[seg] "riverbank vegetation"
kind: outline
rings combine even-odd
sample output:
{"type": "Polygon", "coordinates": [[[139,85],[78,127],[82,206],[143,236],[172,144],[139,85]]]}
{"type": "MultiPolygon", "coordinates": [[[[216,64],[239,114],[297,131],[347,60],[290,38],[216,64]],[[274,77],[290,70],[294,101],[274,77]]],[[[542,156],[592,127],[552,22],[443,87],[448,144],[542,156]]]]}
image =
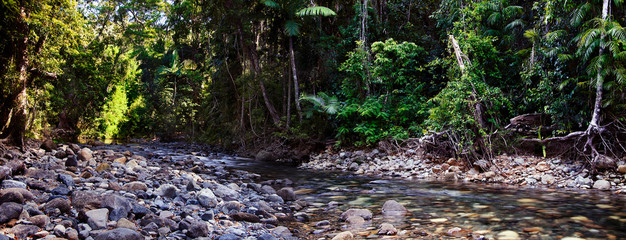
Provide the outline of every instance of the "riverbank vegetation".
{"type": "Polygon", "coordinates": [[[499,0],[441,1],[381,0],[343,1],[262,0],[258,1],[222,0],[176,0],[34,1],[2,1],[1,40],[1,67],[0,123],[3,142],[23,145],[23,136],[72,140],[79,138],[158,138],[162,140],[187,139],[238,148],[254,148],[276,142],[291,147],[324,145],[331,139],[336,146],[378,147],[392,149],[419,143],[426,152],[475,160],[492,158],[497,153],[514,152],[585,157],[592,167],[608,158],[622,157],[624,151],[626,31],[622,27],[626,20],[626,12],[621,0],[585,1],[546,0],[530,1],[499,0]]]}

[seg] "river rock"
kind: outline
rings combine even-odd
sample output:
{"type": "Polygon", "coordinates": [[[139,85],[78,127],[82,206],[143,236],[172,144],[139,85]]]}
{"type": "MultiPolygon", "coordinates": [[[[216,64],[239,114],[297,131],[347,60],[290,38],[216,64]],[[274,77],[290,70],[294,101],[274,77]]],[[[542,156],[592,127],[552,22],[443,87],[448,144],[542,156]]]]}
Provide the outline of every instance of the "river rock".
{"type": "Polygon", "coordinates": [[[175,198],[179,189],[175,186],[171,184],[163,184],[156,190],[157,194],[161,196],[171,198],[175,198]]]}
{"type": "Polygon", "coordinates": [[[94,239],[95,240],[142,240],[146,238],[139,233],[130,229],[124,228],[116,228],[118,229],[109,230],[101,233],[97,235],[94,239]]]}
{"type": "Polygon", "coordinates": [[[216,188],[213,191],[215,195],[227,201],[236,200],[240,197],[240,194],[236,191],[228,187],[221,184],[216,184],[216,188]]]}
{"type": "Polygon", "coordinates": [[[14,226],[10,231],[15,235],[16,239],[25,239],[28,237],[33,235],[38,232],[40,228],[36,226],[32,225],[19,224],[19,225],[14,226]]]}
{"type": "Polygon", "coordinates": [[[513,231],[507,230],[505,231],[500,232],[496,235],[496,239],[501,240],[519,240],[520,238],[518,233],[513,231]]]}
{"type": "Polygon", "coordinates": [[[108,218],[109,210],[105,208],[100,208],[102,209],[96,209],[88,211],[85,214],[88,220],[88,222],[89,226],[93,229],[103,229],[107,227],[107,222],[108,218]]]}
{"type": "Polygon", "coordinates": [[[130,200],[124,197],[120,196],[116,194],[109,194],[104,196],[101,203],[101,207],[106,208],[110,210],[109,216],[109,220],[116,221],[122,218],[126,218],[133,208],[130,200]]]}
{"type": "Polygon", "coordinates": [[[214,207],[217,205],[218,201],[217,197],[214,194],[210,189],[206,188],[204,189],[202,189],[198,194],[198,198],[197,196],[198,201],[202,206],[207,207],[214,207]]]}
{"type": "Polygon", "coordinates": [[[395,200],[389,200],[384,203],[382,207],[382,211],[383,215],[403,215],[408,212],[406,208],[395,200]]]}
{"type": "Polygon", "coordinates": [[[0,214],[0,224],[4,224],[12,219],[17,219],[20,215],[22,211],[23,208],[21,204],[16,203],[12,202],[6,202],[1,204],[0,205],[0,214]]]}
{"type": "Polygon", "coordinates": [[[67,157],[68,155],[69,154],[65,151],[62,150],[58,151],[54,154],[55,157],[59,159],[63,159],[67,157]]]}
{"type": "Polygon", "coordinates": [[[77,167],[78,165],[77,157],[73,155],[73,156],[68,157],[65,162],[65,166],[68,167],[77,167]]]}
{"type": "Polygon", "coordinates": [[[91,140],[93,141],[89,141],[88,144],[94,147],[100,147],[105,145],[105,143],[101,141],[97,140],[91,140]]]}
{"type": "Polygon", "coordinates": [[[53,229],[54,234],[57,236],[65,236],[66,232],[66,227],[60,224],[57,224],[53,229]]]}
{"type": "Polygon", "coordinates": [[[71,197],[71,205],[78,211],[86,211],[99,208],[101,207],[101,203],[102,201],[101,196],[92,192],[82,191],[73,191],[71,197]]]}
{"type": "Polygon", "coordinates": [[[278,237],[281,238],[287,239],[293,236],[290,230],[286,227],[282,226],[278,226],[278,227],[272,229],[271,232],[272,233],[278,237]]]}
{"type": "Polygon", "coordinates": [[[286,187],[277,191],[276,194],[280,196],[284,201],[295,201],[296,199],[296,195],[291,187],[286,187]]]}
{"type": "Polygon", "coordinates": [[[125,191],[131,192],[138,191],[147,191],[148,188],[146,184],[142,182],[136,181],[132,182],[130,182],[123,185],[122,189],[125,191]]]}
{"type": "MultiPolygon", "coordinates": [[[[617,171],[622,174],[626,174],[626,165],[620,165],[617,167],[617,171]]],[[[2,179],[1,176],[0,179],[2,179]]]]}
{"type": "Polygon", "coordinates": [[[70,213],[71,210],[70,201],[60,197],[59,198],[55,198],[51,200],[44,205],[44,208],[46,212],[50,212],[56,209],[63,213],[70,213]]]}
{"type": "Polygon", "coordinates": [[[60,182],[67,186],[67,187],[71,187],[75,185],[75,183],[72,177],[73,176],[71,176],[67,174],[59,174],[57,178],[59,182],[60,182]]]}
{"type": "Polygon", "coordinates": [[[12,188],[20,188],[25,189],[27,186],[27,184],[23,182],[12,180],[3,180],[2,183],[2,187],[3,189],[12,188]]]}
{"type": "Polygon", "coordinates": [[[132,222],[125,218],[122,218],[117,221],[117,228],[125,228],[133,230],[137,230],[137,228],[136,224],[132,222]]]}
{"type": "Polygon", "coordinates": [[[81,161],[89,161],[93,158],[92,151],[88,148],[84,148],[77,152],[77,159],[81,161]]]}
{"type": "Polygon", "coordinates": [[[45,140],[44,140],[41,145],[40,148],[45,150],[47,152],[52,152],[52,150],[57,150],[57,145],[53,140],[49,139],[45,140]]]}
{"type": "Polygon", "coordinates": [[[207,223],[203,221],[192,221],[190,225],[187,234],[187,236],[192,238],[207,237],[209,236],[209,229],[207,223]]]}
{"type": "Polygon", "coordinates": [[[380,235],[396,235],[398,231],[397,230],[392,224],[388,223],[382,223],[380,227],[378,233],[380,235]]]}
{"type": "Polygon", "coordinates": [[[267,194],[276,194],[276,190],[272,187],[268,185],[263,185],[260,192],[267,194]]]}
{"type": "Polygon", "coordinates": [[[353,240],[354,238],[353,234],[349,231],[345,231],[338,234],[334,237],[333,236],[332,240],[353,240]]]}
{"type": "Polygon", "coordinates": [[[593,184],[593,188],[595,189],[604,190],[609,190],[611,187],[611,183],[605,180],[598,180],[593,184]]]}
{"type": "Polygon", "coordinates": [[[41,214],[43,215],[38,215],[30,217],[27,220],[32,223],[32,224],[41,228],[43,228],[48,224],[50,223],[50,219],[48,216],[41,214]]]}
{"type": "Polygon", "coordinates": [[[370,210],[366,209],[350,209],[341,214],[340,218],[342,221],[346,221],[349,217],[354,216],[359,216],[366,220],[368,220],[372,218],[372,213],[370,210]]]}
{"type": "Polygon", "coordinates": [[[353,216],[348,217],[345,221],[351,229],[358,228],[364,226],[366,222],[364,218],[360,216],[353,215],[353,216]]]}
{"type": "Polygon", "coordinates": [[[12,171],[11,170],[9,167],[4,166],[0,166],[0,181],[4,180],[5,179],[9,176],[10,176],[12,171]]]}
{"type": "Polygon", "coordinates": [[[537,165],[535,167],[536,170],[540,172],[544,172],[550,170],[550,166],[545,162],[542,161],[542,162],[537,163],[537,165]]]}
{"type": "Polygon", "coordinates": [[[29,201],[33,199],[34,199],[34,195],[28,190],[23,188],[9,188],[1,190],[0,191],[0,203],[9,202],[24,203],[25,201],[29,201]]]}
{"type": "Polygon", "coordinates": [[[253,214],[244,212],[237,212],[239,213],[234,213],[230,215],[233,220],[238,221],[243,221],[256,223],[260,222],[260,218],[257,216],[253,214]]]}
{"type": "Polygon", "coordinates": [[[545,174],[541,176],[541,180],[542,184],[549,185],[550,185],[556,182],[556,180],[553,175],[547,174],[545,174]]]}
{"type": "Polygon", "coordinates": [[[262,234],[256,238],[258,239],[256,240],[277,240],[279,239],[274,236],[268,233],[264,233],[262,234]]]}

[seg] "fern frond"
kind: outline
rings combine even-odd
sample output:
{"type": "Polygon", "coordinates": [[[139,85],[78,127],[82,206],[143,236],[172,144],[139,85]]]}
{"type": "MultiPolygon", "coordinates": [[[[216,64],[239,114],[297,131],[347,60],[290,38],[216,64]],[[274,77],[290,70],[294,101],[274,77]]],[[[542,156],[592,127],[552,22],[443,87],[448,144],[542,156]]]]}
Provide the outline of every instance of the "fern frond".
{"type": "Polygon", "coordinates": [[[291,36],[297,36],[300,32],[300,24],[292,20],[288,20],[285,24],[284,30],[286,35],[291,36]]]}
{"type": "Polygon", "coordinates": [[[336,14],[334,11],[329,8],[321,6],[316,6],[312,7],[308,7],[300,10],[295,14],[300,17],[305,16],[335,16],[336,14]]]}

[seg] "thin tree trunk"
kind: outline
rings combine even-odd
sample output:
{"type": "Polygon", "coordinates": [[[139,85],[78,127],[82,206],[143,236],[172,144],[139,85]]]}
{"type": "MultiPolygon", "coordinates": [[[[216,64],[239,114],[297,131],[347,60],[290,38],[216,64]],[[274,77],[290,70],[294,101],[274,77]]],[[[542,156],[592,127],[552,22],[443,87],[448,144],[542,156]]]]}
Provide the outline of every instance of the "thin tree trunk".
{"type": "MultiPolygon", "coordinates": [[[[292,83],[288,78],[287,83],[287,107],[286,111],[287,119],[287,128],[289,128],[291,119],[291,105],[292,93],[291,91],[292,83]]],[[[288,70],[291,71],[291,70],[292,69],[288,70]]]]}
{"type": "Polygon", "coordinates": [[[293,37],[290,36],[289,39],[290,55],[290,59],[292,68],[292,72],[294,85],[294,90],[295,104],[298,116],[300,122],[302,122],[302,113],[299,101],[299,96],[300,98],[299,91],[299,84],[297,75],[297,71],[295,61],[295,59],[293,47],[293,37]]]}
{"type": "MultiPolygon", "coordinates": [[[[592,118],[588,127],[587,132],[589,134],[599,130],[600,114],[602,104],[603,96],[603,86],[604,78],[601,73],[602,71],[602,65],[599,65],[598,67],[596,79],[597,80],[596,85],[596,96],[594,104],[594,109],[592,113],[592,118]]],[[[607,21],[608,17],[609,4],[610,0],[603,0],[602,19],[605,23],[607,21]]],[[[603,56],[604,49],[601,45],[600,47],[599,52],[599,57],[603,56]]],[[[601,36],[601,42],[603,42],[605,38],[604,32],[601,36]]],[[[588,140],[587,144],[592,144],[588,140]]]]}

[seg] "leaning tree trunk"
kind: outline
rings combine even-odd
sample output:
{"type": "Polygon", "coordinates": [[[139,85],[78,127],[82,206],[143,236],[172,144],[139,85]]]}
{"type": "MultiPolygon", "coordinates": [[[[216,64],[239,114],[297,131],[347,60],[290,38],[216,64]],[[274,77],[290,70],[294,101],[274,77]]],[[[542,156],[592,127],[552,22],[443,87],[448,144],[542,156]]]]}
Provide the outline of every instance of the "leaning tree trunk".
{"type": "MultiPolygon", "coordinates": [[[[595,161],[600,155],[597,150],[593,144],[595,137],[602,132],[603,129],[600,127],[601,115],[601,111],[603,96],[603,89],[604,77],[602,74],[603,66],[599,65],[597,70],[596,83],[596,95],[594,103],[594,108],[592,114],[592,118],[587,129],[585,133],[587,136],[587,140],[584,147],[584,150],[591,149],[592,159],[595,161]]],[[[604,23],[608,20],[608,16],[609,6],[610,0],[604,0],[603,2],[602,15],[602,19],[604,23]]],[[[604,48],[603,45],[599,46],[599,57],[603,56],[604,48]]],[[[599,38],[602,43],[606,37],[604,31],[599,38]]]]}
{"type": "Polygon", "coordinates": [[[297,71],[295,61],[295,59],[293,47],[293,40],[292,42],[293,37],[290,36],[289,38],[290,58],[292,70],[293,80],[294,86],[295,104],[297,112],[299,119],[300,122],[302,122],[302,114],[301,107],[299,101],[299,96],[300,98],[299,91],[299,84],[297,75],[297,71]]]}

